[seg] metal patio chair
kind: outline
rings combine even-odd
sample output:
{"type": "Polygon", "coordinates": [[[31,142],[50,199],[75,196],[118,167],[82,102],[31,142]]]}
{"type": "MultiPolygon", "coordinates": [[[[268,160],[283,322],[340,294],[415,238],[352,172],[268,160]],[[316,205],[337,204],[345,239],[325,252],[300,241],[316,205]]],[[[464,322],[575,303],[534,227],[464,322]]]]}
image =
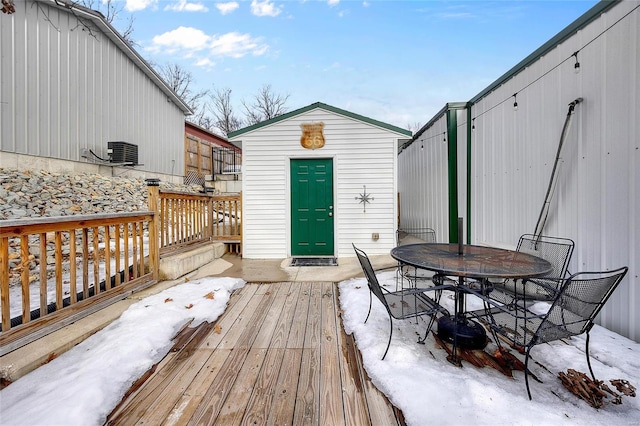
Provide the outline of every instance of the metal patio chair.
{"type": "MultiPolygon", "coordinates": [[[[427,228],[399,228],[396,233],[396,246],[411,244],[428,243],[437,243],[436,233],[434,229],[426,227],[427,228]]],[[[426,270],[419,270],[413,267],[406,265],[398,264],[398,287],[402,288],[404,283],[407,282],[410,288],[418,287],[418,283],[425,283],[431,285],[434,273],[426,270]]]]}
{"type": "Polygon", "coordinates": [[[516,280],[509,279],[500,281],[492,279],[487,287],[492,288],[491,297],[506,304],[521,300],[528,301],[553,300],[568,273],[568,267],[575,244],[571,239],[546,236],[537,236],[530,234],[524,234],[519,239],[517,251],[533,255],[544,259],[551,263],[553,270],[545,276],[516,280]]]}
{"type": "Polygon", "coordinates": [[[370,315],[372,306],[373,294],[383,304],[389,316],[390,326],[390,331],[387,346],[382,358],[384,360],[389,349],[391,341],[393,329],[393,318],[400,320],[426,315],[430,317],[424,338],[419,340],[420,344],[424,341],[433,325],[437,314],[449,315],[448,311],[438,304],[443,290],[451,288],[448,286],[433,286],[426,289],[403,289],[398,291],[390,292],[380,285],[371,263],[365,252],[352,245],[355,251],[368,284],[370,300],[368,313],[364,322],[366,323],[370,315]],[[434,298],[430,298],[426,293],[427,291],[434,293],[434,298]]]}
{"type": "Polygon", "coordinates": [[[396,242],[398,246],[402,245],[420,243],[436,243],[436,233],[434,229],[426,227],[428,228],[399,228],[396,233],[397,240],[396,242]]]}
{"type": "Polygon", "coordinates": [[[627,273],[628,267],[623,267],[615,270],[604,272],[583,272],[572,275],[567,279],[563,280],[563,284],[553,299],[549,310],[543,314],[535,314],[522,304],[496,306],[482,316],[487,319],[488,325],[494,336],[496,344],[501,348],[500,340],[498,334],[503,336],[515,346],[525,349],[525,381],[528,395],[531,400],[531,394],[528,379],[529,372],[528,365],[531,349],[536,345],[586,333],[585,351],[589,370],[594,381],[596,381],[590,361],[589,350],[589,333],[594,324],[594,320],[608,299],[627,273]]]}

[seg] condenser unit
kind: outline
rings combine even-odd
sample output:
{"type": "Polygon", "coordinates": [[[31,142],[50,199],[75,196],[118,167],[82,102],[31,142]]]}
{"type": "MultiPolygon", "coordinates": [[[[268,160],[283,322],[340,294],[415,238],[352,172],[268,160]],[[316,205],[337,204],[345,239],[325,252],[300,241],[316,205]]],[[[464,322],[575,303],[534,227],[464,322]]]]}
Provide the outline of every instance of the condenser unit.
{"type": "Polygon", "coordinates": [[[115,163],[131,163],[134,165],[138,165],[138,147],[137,145],[121,141],[109,141],[108,144],[108,150],[110,162],[115,163]]]}

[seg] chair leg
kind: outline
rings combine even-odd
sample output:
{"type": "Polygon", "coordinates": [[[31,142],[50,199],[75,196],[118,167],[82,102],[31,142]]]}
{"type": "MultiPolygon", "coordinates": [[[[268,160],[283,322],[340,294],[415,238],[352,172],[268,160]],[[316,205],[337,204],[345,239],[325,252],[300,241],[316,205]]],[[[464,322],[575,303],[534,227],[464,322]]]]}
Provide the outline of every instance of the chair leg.
{"type": "Polygon", "coordinates": [[[432,328],[437,316],[436,316],[435,312],[434,314],[430,315],[430,319],[425,333],[424,337],[418,339],[417,343],[422,344],[424,344],[428,335],[428,334],[432,328]]]}
{"type": "MultiPolygon", "coordinates": [[[[430,315],[430,319],[426,330],[423,338],[419,338],[417,343],[422,344],[424,344],[428,335],[428,334],[432,328],[434,323],[437,318],[437,313],[432,313],[434,314],[430,315]]],[[[439,305],[442,293],[442,290],[435,290],[436,295],[434,301],[439,305]]]]}
{"type": "Polygon", "coordinates": [[[590,336],[588,331],[586,334],[586,341],[585,350],[587,362],[588,367],[592,378],[595,383],[596,379],[594,374],[592,368],[590,361],[589,348],[589,338],[590,336]]]}
{"type": "Polygon", "coordinates": [[[393,327],[393,321],[390,315],[389,319],[390,323],[390,330],[388,342],[385,352],[381,359],[384,360],[389,349],[392,337],[393,327]]]}
{"type": "Polygon", "coordinates": [[[529,371],[528,367],[528,363],[530,355],[531,346],[527,349],[525,359],[525,381],[527,392],[530,401],[532,399],[529,385],[528,376],[529,371]]]}
{"type": "Polygon", "coordinates": [[[369,309],[365,320],[364,323],[366,323],[370,315],[371,310],[372,306],[372,294],[370,290],[369,292],[370,300],[369,305],[369,309]]]}

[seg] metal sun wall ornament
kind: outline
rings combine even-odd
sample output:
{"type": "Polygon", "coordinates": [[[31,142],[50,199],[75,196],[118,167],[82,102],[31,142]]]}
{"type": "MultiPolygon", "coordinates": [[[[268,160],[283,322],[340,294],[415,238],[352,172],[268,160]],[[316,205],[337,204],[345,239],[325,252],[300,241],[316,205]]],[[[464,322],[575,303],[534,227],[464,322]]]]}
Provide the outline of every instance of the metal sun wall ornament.
{"type": "Polygon", "coordinates": [[[317,123],[304,123],[300,125],[302,132],[300,143],[303,148],[315,150],[324,147],[325,141],[323,133],[324,124],[322,121],[317,123]]]}
{"type": "Polygon", "coordinates": [[[367,213],[366,212],[366,204],[369,203],[375,199],[370,195],[372,194],[367,194],[366,189],[366,185],[363,185],[363,193],[362,193],[355,197],[356,200],[360,200],[358,201],[363,204],[363,212],[367,213]]]}

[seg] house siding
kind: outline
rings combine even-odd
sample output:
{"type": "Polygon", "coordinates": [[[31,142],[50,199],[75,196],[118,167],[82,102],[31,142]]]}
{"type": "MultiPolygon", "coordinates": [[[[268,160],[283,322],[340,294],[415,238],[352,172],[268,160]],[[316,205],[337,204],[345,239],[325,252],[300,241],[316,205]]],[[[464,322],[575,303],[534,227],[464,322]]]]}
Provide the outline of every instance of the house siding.
{"type": "Polygon", "coordinates": [[[353,257],[352,242],[372,254],[387,254],[394,245],[397,213],[395,173],[397,140],[406,136],[320,108],[318,108],[231,138],[233,142],[242,141],[243,158],[243,256],[249,258],[284,258],[290,256],[291,223],[289,165],[292,158],[332,158],[334,165],[334,205],[335,255],[339,257],[353,257]],[[300,123],[324,122],[324,148],[314,150],[304,149],[300,144],[301,131],[300,123]],[[363,191],[363,185],[374,198],[363,210],[363,205],[356,199],[363,191]],[[380,233],[379,241],[373,241],[371,233],[380,233]]]}
{"type": "Polygon", "coordinates": [[[439,112],[398,154],[401,227],[431,226],[437,230],[439,240],[446,236],[448,206],[455,205],[469,227],[465,240],[474,244],[515,249],[520,235],[534,232],[545,197],[570,102],[583,98],[575,108],[560,157],[557,182],[543,234],[574,239],[576,246],[569,268],[569,272],[609,270],[628,265],[630,271],[597,318],[600,325],[640,342],[640,161],[640,5],[636,2],[617,2],[601,2],[482,91],[468,102],[470,122],[458,113],[457,133],[457,204],[451,202],[452,193],[446,169],[450,166],[442,136],[447,129],[445,110],[439,112]],[[575,51],[580,65],[580,73],[574,73],[575,51]],[[463,174],[468,171],[470,176],[468,185],[463,174]],[[466,152],[467,134],[471,151],[466,152]],[[464,167],[468,155],[471,168],[464,167]],[[517,98],[518,110],[512,107],[517,98]],[[470,206],[462,206],[468,198],[470,206]]]}
{"type": "MultiPolygon", "coordinates": [[[[467,160],[466,109],[459,107],[451,108],[447,105],[440,113],[429,122],[411,142],[399,150],[398,159],[398,184],[400,199],[400,227],[408,229],[413,228],[431,228],[435,230],[437,242],[451,242],[455,218],[462,217],[466,219],[467,211],[467,160]],[[450,170],[453,165],[449,160],[451,144],[455,144],[456,155],[455,170],[450,170]],[[452,114],[455,118],[455,129],[449,129],[447,114],[452,114]],[[454,202],[450,202],[453,194],[457,194],[454,202]],[[455,172],[455,177],[452,181],[450,174],[455,172]]],[[[466,220],[462,223],[465,242],[467,233],[466,220]]]]}
{"type": "Polygon", "coordinates": [[[183,175],[184,109],[171,102],[166,92],[167,88],[162,89],[89,19],[82,20],[91,31],[85,30],[68,10],[52,6],[46,1],[16,1],[16,13],[0,18],[0,101],[0,151],[11,153],[83,162],[89,161],[81,157],[81,149],[90,149],[100,157],[107,158],[107,141],[123,141],[138,145],[138,170],[183,175]]]}
{"type": "Polygon", "coordinates": [[[472,140],[472,210],[473,238],[476,243],[498,246],[515,246],[520,234],[534,231],[545,196],[569,103],[580,97],[584,100],[576,106],[562,151],[556,188],[543,234],[574,238],[576,248],[569,268],[571,272],[615,269],[628,264],[630,272],[603,310],[599,319],[601,325],[640,342],[640,290],[640,154],[638,143],[640,136],[640,86],[638,79],[640,68],[640,12],[637,2],[623,2],[611,8],[490,93],[476,100],[472,108],[476,128],[472,140]],[[579,51],[580,73],[574,73],[574,51],[579,51]],[[511,95],[516,92],[519,109],[514,111],[511,95]]]}

